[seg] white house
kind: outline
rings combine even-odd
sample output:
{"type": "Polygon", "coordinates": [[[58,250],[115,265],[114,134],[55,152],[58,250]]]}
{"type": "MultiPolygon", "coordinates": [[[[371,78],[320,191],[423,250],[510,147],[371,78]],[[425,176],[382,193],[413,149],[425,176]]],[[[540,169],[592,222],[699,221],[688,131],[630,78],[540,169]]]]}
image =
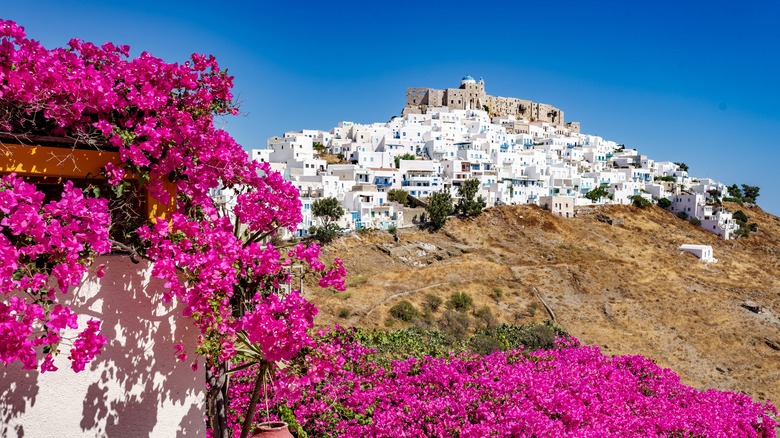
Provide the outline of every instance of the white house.
{"type": "Polygon", "coordinates": [[[718,260],[713,257],[713,248],[709,245],[684,244],[679,247],[679,250],[693,254],[703,262],[715,262],[718,260]]]}

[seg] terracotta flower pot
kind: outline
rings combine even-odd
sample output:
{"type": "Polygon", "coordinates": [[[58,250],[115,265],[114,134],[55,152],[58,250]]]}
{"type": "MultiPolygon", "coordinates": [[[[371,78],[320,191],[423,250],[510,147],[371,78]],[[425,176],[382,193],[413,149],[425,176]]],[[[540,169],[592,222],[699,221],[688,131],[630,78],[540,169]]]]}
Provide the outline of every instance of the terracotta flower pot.
{"type": "Polygon", "coordinates": [[[252,438],[293,438],[293,435],[289,432],[287,423],[280,421],[273,421],[260,423],[255,427],[252,438]]]}

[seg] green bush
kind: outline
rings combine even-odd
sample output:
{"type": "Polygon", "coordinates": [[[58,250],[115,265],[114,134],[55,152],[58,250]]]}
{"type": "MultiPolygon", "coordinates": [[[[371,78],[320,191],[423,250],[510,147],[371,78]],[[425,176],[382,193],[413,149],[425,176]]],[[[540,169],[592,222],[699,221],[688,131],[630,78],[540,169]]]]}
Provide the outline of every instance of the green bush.
{"type": "Polygon", "coordinates": [[[455,211],[450,194],[450,193],[444,190],[431,194],[428,198],[428,204],[425,208],[429,218],[431,227],[436,231],[445,225],[447,217],[455,211]]]}
{"type": "Polygon", "coordinates": [[[506,324],[502,324],[493,328],[478,331],[477,334],[485,335],[499,341],[503,346],[502,350],[507,350],[516,349],[522,346],[527,350],[550,349],[555,347],[554,340],[558,337],[563,337],[567,336],[566,332],[561,328],[548,321],[544,322],[546,323],[522,326],[506,324]]]}
{"type": "Polygon", "coordinates": [[[388,201],[393,201],[398,203],[402,205],[406,205],[408,198],[408,192],[404,190],[400,189],[392,189],[387,192],[388,197],[388,201]]]}
{"type": "Polygon", "coordinates": [[[497,303],[503,297],[504,293],[502,289],[498,287],[494,287],[491,291],[490,295],[497,303]]]}
{"type": "Polygon", "coordinates": [[[351,315],[351,310],[348,308],[344,307],[340,309],[338,313],[339,318],[345,319],[350,317],[351,315]]]}
{"type": "Polygon", "coordinates": [[[403,300],[395,305],[390,309],[389,314],[397,319],[405,322],[409,322],[413,319],[419,317],[419,311],[415,308],[413,304],[406,300],[403,300]]]}
{"type": "Polygon", "coordinates": [[[682,212],[682,211],[676,214],[678,218],[685,220],[689,219],[688,218],[688,214],[686,212],[682,212]]]}
{"type": "Polygon", "coordinates": [[[490,328],[496,326],[498,321],[497,320],[489,306],[485,305],[474,311],[473,315],[476,319],[477,323],[485,328],[490,328]]]}
{"type": "Polygon", "coordinates": [[[737,212],[733,213],[732,217],[737,221],[739,222],[746,223],[748,222],[749,218],[742,210],[738,210],[737,212]]]}
{"type": "Polygon", "coordinates": [[[426,308],[432,312],[436,312],[439,308],[443,302],[442,298],[436,295],[430,293],[425,295],[424,299],[423,304],[426,308]]]}
{"type": "Polygon", "coordinates": [[[450,310],[446,310],[438,321],[438,326],[445,336],[449,343],[455,343],[467,339],[471,328],[471,319],[467,314],[450,310]]]}
{"type": "Polygon", "coordinates": [[[447,308],[456,310],[460,312],[464,312],[470,309],[473,305],[473,301],[472,297],[468,294],[464,292],[453,292],[447,302],[447,308]]]}
{"type": "Polygon", "coordinates": [[[503,344],[494,338],[486,334],[478,333],[471,337],[468,344],[469,348],[474,352],[481,355],[487,355],[497,351],[503,351],[503,344]]]}
{"type": "Polygon", "coordinates": [[[700,227],[701,225],[701,221],[699,218],[693,217],[690,220],[691,223],[695,226],[700,227]]]}
{"type": "Polygon", "coordinates": [[[669,199],[665,198],[662,198],[657,201],[658,206],[664,209],[669,209],[667,208],[671,207],[672,203],[669,199]]]}
{"type": "Polygon", "coordinates": [[[628,198],[632,200],[632,205],[638,208],[643,209],[648,207],[653,204],[652,203],[643,197],[638,195],[635,195],[628,198]]]}

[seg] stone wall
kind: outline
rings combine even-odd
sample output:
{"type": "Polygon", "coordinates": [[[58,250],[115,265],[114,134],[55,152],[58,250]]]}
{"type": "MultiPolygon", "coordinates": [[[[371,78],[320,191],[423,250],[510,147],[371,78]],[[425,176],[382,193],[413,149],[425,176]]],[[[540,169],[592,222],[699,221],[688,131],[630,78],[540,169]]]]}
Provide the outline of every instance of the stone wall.
{"type": "Polygon", "coordinates": [[[565,127],[574,132],[579,132],[579,124],[574,125],[565,123],[563,110],[548,104],[533,102],[529,100],[509,97],[490,96],[485,93],[484,82],[463,84],[460,88],[449,88],[445,90],[440,90],[429,88],[407,88],[406,95],[406,105],[402,111],[402,115],[413,113],[425,113],[428,107],[436,107],[443,106],[452,109],[483,109],[484,104],[488,106],[491,117],[512,116],[530,121],[541,121],[550,123],[559,127],[565,127]]]}

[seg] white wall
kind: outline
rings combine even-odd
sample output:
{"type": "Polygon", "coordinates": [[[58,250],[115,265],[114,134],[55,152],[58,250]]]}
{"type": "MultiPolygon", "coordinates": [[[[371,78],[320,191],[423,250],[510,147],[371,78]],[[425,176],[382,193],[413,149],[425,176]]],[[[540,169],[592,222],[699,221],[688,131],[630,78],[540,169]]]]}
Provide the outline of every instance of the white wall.
{"type": "Polygon", "coordinates": [[[55,360],[58,371],[41,374],[37,371],[24,371],[18,362],[0,369],[0,436],[33,438],[42,437],[178,437],[205,436],[204,371],[202,363],[198,371],[192,371],[190,362],[177,362],[173,346],[182,341],[192,356],[197,332],[176,306],[161,302],[162,282],[150,278],[150,267],[145,263],[133,264],[126,255],[112,255],[98,258],[95,266],[105,262],[105,277],[99,280],[94,274],[88,275],[81,287],[57,298],[70,298],[75,311],[80,314],[80,328],[91,316],[102,320],[101,330],[108,339],[103,352],[79,374],[71,371],[67,347],[63,345],[61,354],[55,360]]]}

